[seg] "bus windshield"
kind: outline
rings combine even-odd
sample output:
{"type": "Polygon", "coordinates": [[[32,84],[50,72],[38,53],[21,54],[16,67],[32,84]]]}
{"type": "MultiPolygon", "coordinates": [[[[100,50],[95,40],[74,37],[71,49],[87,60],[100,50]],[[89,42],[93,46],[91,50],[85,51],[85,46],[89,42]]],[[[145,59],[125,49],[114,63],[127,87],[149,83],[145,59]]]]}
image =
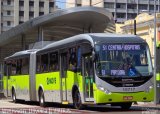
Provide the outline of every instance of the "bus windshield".
{"type": "Polygon", "coordinates": [[[98,76],[102,77],[113,76],[125,76],[130,77],[145,76],[149,76],[153,75],[152,67],[149,49],[147,45],[145,44],[97,44],[95,48],[96,52],[96,72],[98,76]]]}

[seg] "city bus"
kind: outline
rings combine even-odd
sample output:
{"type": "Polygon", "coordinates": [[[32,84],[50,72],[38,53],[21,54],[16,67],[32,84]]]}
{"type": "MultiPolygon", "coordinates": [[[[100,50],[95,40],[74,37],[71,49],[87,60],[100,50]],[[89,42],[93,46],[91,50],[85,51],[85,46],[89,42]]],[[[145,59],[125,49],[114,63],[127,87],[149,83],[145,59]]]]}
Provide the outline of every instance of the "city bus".
{"type": "Polygon", "coordinates": [[[133,35],[105,34],[107,33],[90,33],[86,34],[82,34],[51,43],[41,49],[35,49],[18,52],[4,59],[4,90],[6,96],[11,96],[14,102],[17,102],[19,99],[27,101],[35,101],[39,102],[40,106],[45,106],[47,102],[52,102],[66,104],[73,104],[74,108],[81,109],[87,105],[98,105],[111,104],[111,106],[119,106],[124,109],[129,109],[133,102],[146,102],[153,101],[153,68],[149,48],[145,40],[142,39],[137,36],[133,35]]]}

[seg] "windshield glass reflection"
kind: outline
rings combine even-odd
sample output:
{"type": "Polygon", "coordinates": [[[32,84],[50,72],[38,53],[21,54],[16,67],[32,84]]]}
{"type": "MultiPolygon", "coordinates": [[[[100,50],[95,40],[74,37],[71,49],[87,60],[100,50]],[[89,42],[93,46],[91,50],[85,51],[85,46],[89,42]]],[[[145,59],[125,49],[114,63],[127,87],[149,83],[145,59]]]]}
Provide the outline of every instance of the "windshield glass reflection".
{"type": "Polygon", "coordinates": [[[148,47],[144,44],[98,44],[100,45],[96,45],[96,57],[97,55],[96,64],[97,74],[100,76],[147,76],[152,75],[152,69],[150,56],[148,47]]]}

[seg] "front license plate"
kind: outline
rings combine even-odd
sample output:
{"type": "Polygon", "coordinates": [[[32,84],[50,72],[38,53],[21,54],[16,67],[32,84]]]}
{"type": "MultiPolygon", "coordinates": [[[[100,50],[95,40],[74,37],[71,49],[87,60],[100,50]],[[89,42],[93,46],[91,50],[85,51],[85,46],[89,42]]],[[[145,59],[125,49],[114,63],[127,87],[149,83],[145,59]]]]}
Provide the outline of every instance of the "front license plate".
{"type": "Polygon", "coordinates": [[[133,96],[123,96],[123,100],[126,101],[133,100],[133,96]]]}

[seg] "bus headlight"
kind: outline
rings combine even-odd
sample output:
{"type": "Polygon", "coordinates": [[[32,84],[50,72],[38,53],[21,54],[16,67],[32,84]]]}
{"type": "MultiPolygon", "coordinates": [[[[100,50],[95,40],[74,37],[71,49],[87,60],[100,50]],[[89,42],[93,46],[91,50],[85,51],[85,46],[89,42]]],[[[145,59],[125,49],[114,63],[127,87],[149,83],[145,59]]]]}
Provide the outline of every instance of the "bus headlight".
{"type": "Polygon", "coordinates": [[[153,89],[153,85],[152,85],[148,87],[150,88],[148,89],[153,89]]]}
{"type": "Polygon", "coordinates": [[[112,93],[110,91],[106,89],[105,92],[106,93],[110,95],[112,93]]]}
{"type": "Polygon", "coordinates": [[[105,87],[98,86],[98,90],[99,89],[102,91],[106,90],[103,88],[105,87]]]}
{"type": "Polygon", "coordinates": [[[107,94],[111,94],[111,92],[105,88],[101,86],[97,86],[98,89],[106,93],[107,94]]]}

